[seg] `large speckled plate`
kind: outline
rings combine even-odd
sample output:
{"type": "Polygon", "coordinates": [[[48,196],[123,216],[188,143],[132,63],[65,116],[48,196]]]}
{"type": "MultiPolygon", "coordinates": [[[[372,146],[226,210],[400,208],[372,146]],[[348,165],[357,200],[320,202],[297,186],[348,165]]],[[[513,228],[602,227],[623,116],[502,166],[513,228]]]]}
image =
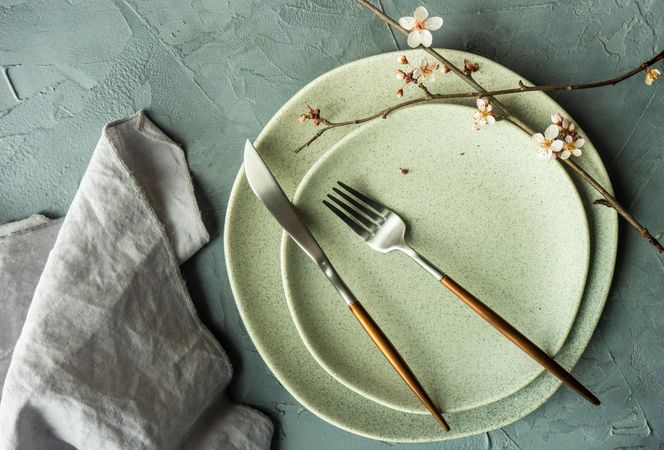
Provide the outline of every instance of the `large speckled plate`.
{"type": "MultiPolygon", "coordinates": [[[[277,378],[295,398],[311,411],[334,425],[363,436],[390,441],[432,441],[459,437],[494,429],[521,418],[538,407],[555,392],[561,383],[547,373],[542,373],[530,383],[513,394],[480,407],[447,414],[453,431],[445,434],[429,416],[398,411],[370,400],[341,384],[318,364],[304,344],[291,318],[283,288],[280,270],[280,251],[282,230],[252,193],[241,170],[235,182],[229,202],[225,228],[226,261],[237,306],[247,329],[257,349],[277,378]]],[[[331,120],[343,120],[362,116],[393,104],[398,81],[394,79],[397,54],[405,53],[415,60],[425,54],[418,50],[373,56],[338,68],[320,77],[301,90],[278,111],[255,141],[256,146],[287,194],[291,195],[313,163],[343,137],[353,131],[352,127],[336,129],[328,133],[299,155],[292,151],[316,132],[308,124],[302,125],[295,122],[306,101],[316,106],[331,120]]],[[[595,328],[607,296],[615,262],[617,243],[617,216],[612,209],[592,205],[598,194],[585,184],[578,184],[577,188],[585,207],[590,229],[591,256],[586,286],[578,312],[568,336],[555,359],[569,370],[579,360],[595,328]]],[[[543,129],[549,122],[551,112],[564,110],[544,93],[530,93],[502,99],[511,110],[537,128],[543,129]]],[[[463,52],[441,50],[454,64],[461,65],[464,58],[479,62],[481,69],[474,76],[481,84],[495,89],[515,86],[522,77],[489,60],[463,52]]],[[[600,158],[592,144],[586,139],[581,165],[611,191],[611,184],[600,158]]],[[[435,90],[464,93],[469,87],[449,73],[437,83],[435,90]]],[[[505,149],[506,158],[534,158],[532,151],[505,149]]],[[[418,90],[409,90],[404,98],[419,95],[418,90]]],[[[549,237],[553,239],[565,239],[564,229],[559,236],[549,237]]]]}
{"type": "MultiPolygon", "coordinates": [[[[548,164],[531,157],[505,158],[505,149],[526,154],[533,148],[529,136],[507,121],[480,132],[471,131],[472,108],[457,105],[431,104],[398,111],[388,120],[374,122],[344,137],[313,166],[299,186],[293,201],[339,272],[402,354],[436,404],[445,412],[476,409],[517,392],[540,374],[544,369],[502,336],[405,255],[398,253],[384,255],[373,251],[321,203],[339,179],[388,204],[409,222],[408,239],[417,249],[518,328],[552,356],[558,352],[570,330],[584,291],[589,259],[589,237],[584,206],[571,179],[560,164],[548,164]],[[565,230],[567,240],[551,239],[550,230],[565,230]],[[408,175],[400,175],[400,167],[408,167],[408,175]]],[[[282,245],[282,270],[289,307],[303,340],[317,361],[344,385],[388,407],[412,413],[429,413],[371,342],[325,276],[287,235],[282,245]]]]}

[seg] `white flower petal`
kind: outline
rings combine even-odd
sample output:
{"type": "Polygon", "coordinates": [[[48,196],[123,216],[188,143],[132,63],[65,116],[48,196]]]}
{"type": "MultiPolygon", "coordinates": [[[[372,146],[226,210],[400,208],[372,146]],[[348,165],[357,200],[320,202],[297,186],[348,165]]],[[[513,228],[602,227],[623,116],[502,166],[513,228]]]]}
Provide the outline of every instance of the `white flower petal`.
{"type": "Polygon", "coordinates": [[[443,19],[440,17],[431,17],[425,21],[425,28],[433,31],[437,30],[441,28],[443,24],[443,19]]]}
{"type": "Polygon", "coordinates": [[[480,110],[483,110],[486,106],[485,99],[481,98],[478,98],[476,101],[477,108],[480,110]]]}
{"type": "Polygon", "coordinates": [[[559,132],[559,127],[556,125],[550,125],[545,131],[544,135],[547,139],[551,140],[556,138],[558,136],[559,132]]]}
{"type": "Polygon", "coordinates": [[[432,36],[431,32],[427,30],[424,30],[420,33],[422,33],[422,42],[421,42],[424,47],[430,47],[432,44],[432,36]]]}
{"type": "Polygon", "coordinates": [[[543,151],[539,151],[536,153],[537,159],[543,160],[548,159],[550,158],[550,156],[549,152],[543,151]]]}
{"type": "Polygon", "coordinates": [[[645,84],[651,86],[653,82],[653,78],[652,78],[648,76],[646,76],[645,80],[645,84]]]}
{"type": "Polygon", "coordinates": [[[560,158],[564,160],[568,159],[569,158],[571,154],[569,150],[565,150],[560,154],[560,158]]]}
{"type": "Polygon", "coordinates": [[[487,112],[491,112],[492,110],[492,106],[491,104],[487,104],[485,109],[486,109],[487,112]]]}
{"type": "Polygon", "coordinates": [[[532,135],[531,139],[533,143],[537,145],[541,144],[544,140],[545,139],[542,133],[537,133],[533,135],[532,135]]]}
{"type": "Polygon", "coordinates": [[[575,149],[574,149],[572,153],[573,153],[574,156],[578,157],[582,155],[582,150],[578,148],[577,148],[575,149]]]}
{"type": "Polygon", "coordinates": [[[421,74],[421,70],[420,68],[416,68],[413,72],[413,78],[419,78],[421,74]]]}
{"type": "Polygon", "coordinates": [[[487,120],[488,124],[492,125],[495,124],[496,120],[494,116],[493,115],[489,115],[487,118],[487,120]]]}
{"type": "Polygon", "coordinates": [[[413,15],[415,20],[421,22],[425,22],[428,17],[428,12],[426,8],[422,6],[418,6],[420,7],[417,7],[413,15]]]}
{"type": "Polygon", "coordinates": [[[585,143],[585,140],[583,138],[579,138],[574,142],[574,146],[577,148],[578,148],[582,147],[585,143]]]}
{"type": "Polygon", "coordinates": [[[413,48],[417,47],[421,44],[422,40],[422,32],[418,31],[411,31],[408,36],[407,42],[410,47],[413,48]]]}
{"type": "Polygon", "coordinates": [[[564,142],[568,144],[572,143],[573,139],[572,136],[568,135],[569,136],[566,136],[564,140],[566,141],[564,142]]]}
{"type": "Polygon", "coordinates": [[[558,152],[562,150],[564,144],[562,140],[558,140],[558,139],[552,142],[550,146],[551,151],[556,152],[558,152]]]}
{"type": "Polygon", "coordinates": [[[404,28],[408,30],[410,30],[415,27],[416,21],[414,17],[403,17],[399,19],[399,24],[404,28]]]}

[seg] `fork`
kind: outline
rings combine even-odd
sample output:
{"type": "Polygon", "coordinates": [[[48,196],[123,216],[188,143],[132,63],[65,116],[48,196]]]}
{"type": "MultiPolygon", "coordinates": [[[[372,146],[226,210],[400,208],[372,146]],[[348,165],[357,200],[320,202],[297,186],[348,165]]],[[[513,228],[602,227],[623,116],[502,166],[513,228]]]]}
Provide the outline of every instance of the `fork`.
{"type": "Polygon", "coordinates": [[[329,200],[323,200],[323,204],[341,219],[373,249],[384,254],[397,250],[409,256],[423,268],[498,331],[547,370],[594,405],[600,405],[600,400],[552,358],[502,317],[478,299],[411,247],[405,240],[406,224],[402,218],[392,210],[343,183],[339,181],[337,183],[343,190],[333,186],[332,191],[339,197],[327,194],[329,200]]]}

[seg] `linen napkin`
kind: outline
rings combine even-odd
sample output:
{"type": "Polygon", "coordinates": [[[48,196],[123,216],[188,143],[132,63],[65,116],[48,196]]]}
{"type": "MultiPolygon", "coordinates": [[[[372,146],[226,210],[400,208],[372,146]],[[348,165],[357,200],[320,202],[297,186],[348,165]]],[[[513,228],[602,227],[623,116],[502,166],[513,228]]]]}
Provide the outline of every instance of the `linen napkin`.
{"type": "Polygon", "coordinates": [[[210,240],[199,213],[183,151],[141,112],[106,125],[65,219],[51,220],[39,215],[0,227],[0,380],[5,379],[0,400],[0,448],[36,449],[113,448],[188,448],[269,449],[273,426],[264,415],[248,407],[230,403],[223,395],[233,372],[225,351],[198,319],[178,266],[210,240]]]}

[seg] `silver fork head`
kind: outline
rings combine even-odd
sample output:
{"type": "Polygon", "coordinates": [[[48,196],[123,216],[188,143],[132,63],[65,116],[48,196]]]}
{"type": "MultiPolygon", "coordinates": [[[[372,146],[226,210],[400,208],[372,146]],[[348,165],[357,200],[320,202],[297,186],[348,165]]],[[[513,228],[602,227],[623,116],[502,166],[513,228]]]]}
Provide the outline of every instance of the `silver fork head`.
{"type": "Polygon", "coordinates": [[[335,186],[331,189],[337,196],[330,194],[326,195],[330,201],[322,200],[325,205],[363,239],[367,242],[370,247],[384,254],[394,250],[404,250],[407,246],[405,239],[406,224],[395,212],[376,201],[359,192],[342,182],[338,181],[339,188],[335,186]]]}

